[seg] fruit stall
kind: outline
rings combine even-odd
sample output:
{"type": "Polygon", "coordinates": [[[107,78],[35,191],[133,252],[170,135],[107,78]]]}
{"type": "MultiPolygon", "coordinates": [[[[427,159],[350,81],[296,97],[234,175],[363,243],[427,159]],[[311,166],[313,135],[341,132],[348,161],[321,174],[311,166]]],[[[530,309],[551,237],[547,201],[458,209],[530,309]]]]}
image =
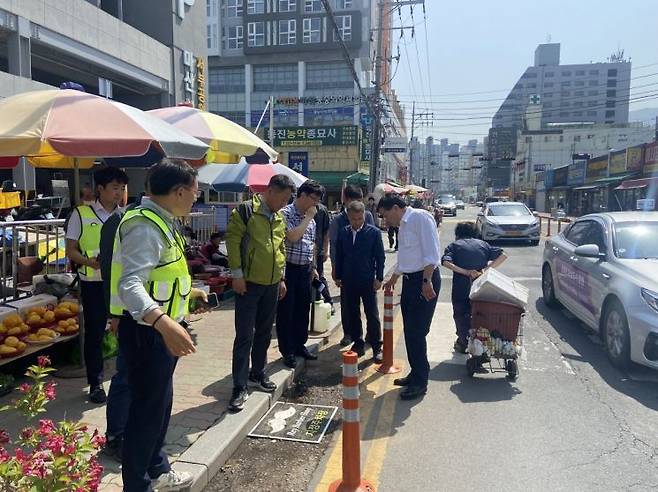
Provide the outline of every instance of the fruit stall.
{"type": "Polygon", "coordinates": [[[57,297],[46,294],[40,294],[34,296],[8,303],[0,308],[0,366],[12,362],[21,357],[27,356],[48,348],[57,343],[61,343],[77,338],[80,330],[79,316],[80,312],[80,307],[76,299],[65,299],[58,301],[57,297]]]}

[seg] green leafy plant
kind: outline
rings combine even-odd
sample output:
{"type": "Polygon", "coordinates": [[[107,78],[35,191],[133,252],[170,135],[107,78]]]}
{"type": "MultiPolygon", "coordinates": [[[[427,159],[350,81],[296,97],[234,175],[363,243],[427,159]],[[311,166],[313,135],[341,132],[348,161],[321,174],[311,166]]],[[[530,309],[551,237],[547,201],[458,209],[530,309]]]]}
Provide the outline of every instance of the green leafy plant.
{"type": "MultiPolygon", "coordinates": [[[[37,425],[25,427],[13,441],[10,435],[4,430],[0,429],[0,490],[11,492],[90,492],[98,490],[103,467],[98,463],[96,456],[100,448],[104,445],[105,439],[95,431],[90,435],[86,426],[78,423],[63,421],[56,423],[47,419],[40,419],[37,425]],[[14,447],[11,453],[9,447],[14,447]]],[[[34,383],[22,383],[19,388],[21,395],[10,404],[0,408],[0,411],[15,410],[29,421],[46,411],[45,405],[56,398],[55,383],[45,381],[49,374],[55,370],[50,367],[50,360],[46,357],[38,357],[38,365],[29,366],[26,374],[34,383]]]]}

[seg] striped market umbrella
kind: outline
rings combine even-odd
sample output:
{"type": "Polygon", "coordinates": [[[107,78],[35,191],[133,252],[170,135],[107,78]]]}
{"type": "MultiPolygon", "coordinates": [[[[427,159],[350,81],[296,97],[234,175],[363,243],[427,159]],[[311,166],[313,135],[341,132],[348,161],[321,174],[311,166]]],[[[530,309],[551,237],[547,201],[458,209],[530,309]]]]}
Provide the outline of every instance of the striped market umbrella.
{"type": "Polygon", "coordinates": [[[239,162],[241,157],[251,156],[258,153],[262,155],[265,161],[270,160],[275,161],[278,155],[277,151],[256,135],[238,124],[218,115],[187,106],[178,106],[147,111],[151,114],[184,131],[209,145],[211,150],[207,157],[207,162],[228,163],[239,162]]]}
{"type": "Polygon", "coordinates": [[[284,174],[290,177],[297,187],[304,183],[308,178],[279,163],[271,164],[251,164],[244,162],[238,164],[226,166],[219,166],[210,164],[200,168],[198,179],[200,184],[204,184],[210,186],[218,192],[242,192],[248,188],[253,192],[261,192],[265,190],[272,176],[279,174],[284,174]]]}
{"type": "Polygon", "coordinates": [[[205,143],[141,110],[109,99],[75,90],[59,90],[55,89],[22,93],[0,101],[0,114],[4,115],[0,120],[0,157],[25,156],[37,167],[91,167],[94,158],[134,158],[134,165],[150,164],[162,157],[172,157],[195,161],[203,160],[209,148],[205,143]],[[151,162],[138,162],[140,157],[151,162]]]}

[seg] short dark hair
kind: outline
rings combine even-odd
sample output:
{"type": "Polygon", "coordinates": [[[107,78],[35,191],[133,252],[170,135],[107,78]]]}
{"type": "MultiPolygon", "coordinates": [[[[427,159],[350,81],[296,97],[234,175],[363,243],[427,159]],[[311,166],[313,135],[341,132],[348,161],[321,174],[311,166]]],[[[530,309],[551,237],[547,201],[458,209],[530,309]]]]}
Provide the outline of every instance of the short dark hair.
{"type": "Polygon", "coordinates": [[[470,221],[465,221],[458,223],[455,229],[455,235],[456,239],[461,239],[476,238],[477,234],[474,222],[470,221]]]}
{"type": "Polygon", "coordinates": [[[405,208],[407,205],[403,199],[398,195],[394,193],[386,193],[380,200],[378,204],[378,211],[382,209],[388,211],[392,209],[396,204],[400,208],[405,208]]]}
{"type": "Polygon", "coordinates": [[[163,196],[168,195],[171,191],[183,186],[192,186],[198,173],[197,171],[184,160],[178,159],[163,158],[160,162],[155,164],[149,168],[147,175],[149,193],[154,196],[163,196]]]}
{"type": "Polygon", "coordinates": [[[297,194],[299,197],[303,193],[307,195],[316,195],[322,198],[324,194],[324,187],[319,183],[315,180],[309,179],[302,184],[299,188],[297,194]]]}
{"type": "Polygon", "coordinates": [[[352,185],[347,185],[343,191],[343,197],[347,199],[354,200],[363,200],[363,191],[358,186],[352,185]]]}
{"type": "Polygon", "coordinates": [[[215,239],[222,239],[224,236],[224,234],[219,232],[216,232],[211,234],[210,239],[211,241],[215,239]]]}
{"type": "Polygon", "coordinates": [[[272,176],[268,184],[268,188],[274,188],[280,191],[290,190],[294,194],[296,190],[296,186],[290,177],[284,174],[278,174],[273,176],[272,176]]]}
{"type": "Polygon", "coordinates": [[[107,166],[100,169],[94,172],[94,182],[96,186],[106,186],[113,181],[116,181],[121,184],[128,184],[128,177],[126,173],[122,170],[118,168],[114,167],[107,166]]]}

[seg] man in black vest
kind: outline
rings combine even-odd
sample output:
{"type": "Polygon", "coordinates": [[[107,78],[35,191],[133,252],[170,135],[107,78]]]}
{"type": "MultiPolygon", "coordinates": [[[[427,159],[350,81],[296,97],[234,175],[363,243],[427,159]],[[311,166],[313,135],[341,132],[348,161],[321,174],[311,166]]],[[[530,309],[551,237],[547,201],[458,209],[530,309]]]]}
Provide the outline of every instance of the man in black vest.
{"type": "Polygon", "coordinates": [[[381,288],[384,274],[385,253],[381,233],[375,226],[365,223],[365,205],[359,201],[352,201],[347,209],[349,225],[339,230],[336,246],[336,262],[335,273],[337,285],[343,289],[343,308],[345,312],[345,330],[353,342],[352,349],[360,356],[365,355],[365,348],[360,311],[360,303],[362,299],[367,321],[366,341],[371,345],[373,352],[373,359],[377,364],[383,361],[381,350],[381,325],[378,312],[376,292],[381,288]]]}

